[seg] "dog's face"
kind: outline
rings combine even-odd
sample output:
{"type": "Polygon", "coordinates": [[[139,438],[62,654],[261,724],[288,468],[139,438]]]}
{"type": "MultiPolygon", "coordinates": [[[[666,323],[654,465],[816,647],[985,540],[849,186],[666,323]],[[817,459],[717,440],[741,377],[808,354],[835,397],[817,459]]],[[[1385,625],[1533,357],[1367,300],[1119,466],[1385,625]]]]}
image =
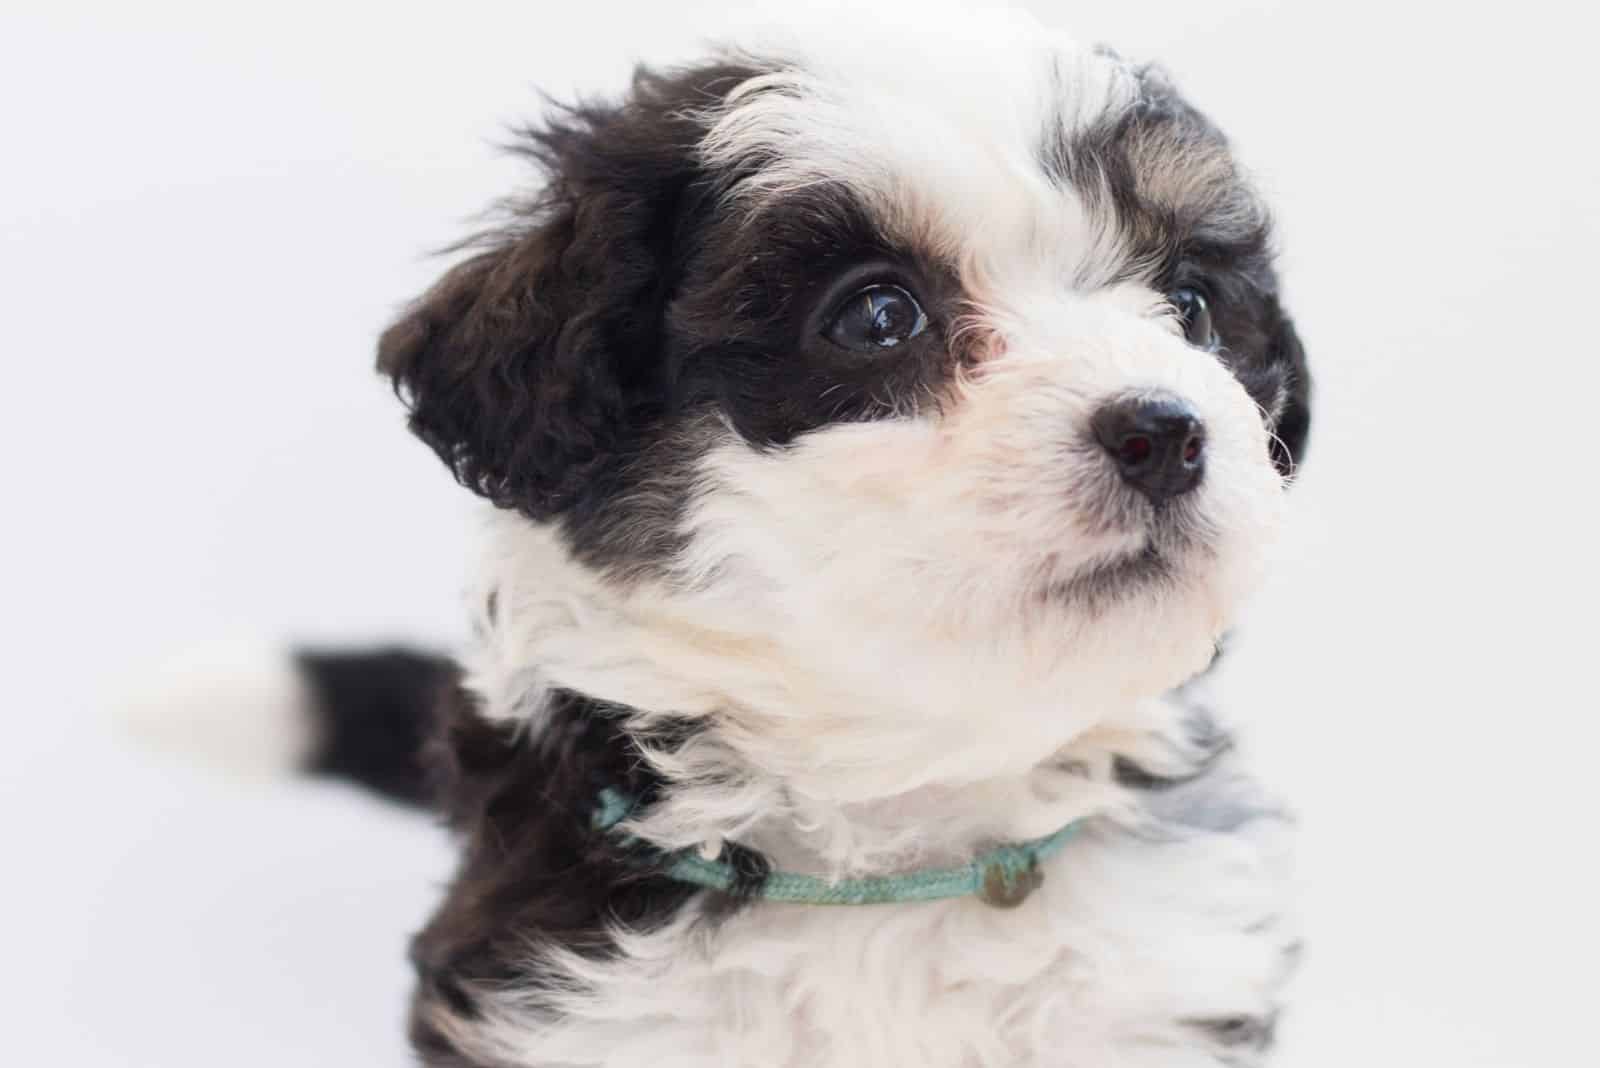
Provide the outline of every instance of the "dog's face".
{"type": "Polygon", "coordinates": [[[763,657],[929,717],[979,706],[998,686],[1090,702],[1160,692],[1203,667],[1254,571],[1309,425],[1308,378],[1299,341],[1278,302],[1266,217],[1216,129],[1155,73],[993,13],[958,28],[856,28],[818,46],[745,51],[671,74],[642,73],[621,105],[581,107],[526,135],[526,151],[549,171],[549,183],[384,335],[379,360],[412,406],[412,426],[477,493],[559,532],[573,559],[618,591],[647,590],[653,612],[763,644],[763,657]]]}

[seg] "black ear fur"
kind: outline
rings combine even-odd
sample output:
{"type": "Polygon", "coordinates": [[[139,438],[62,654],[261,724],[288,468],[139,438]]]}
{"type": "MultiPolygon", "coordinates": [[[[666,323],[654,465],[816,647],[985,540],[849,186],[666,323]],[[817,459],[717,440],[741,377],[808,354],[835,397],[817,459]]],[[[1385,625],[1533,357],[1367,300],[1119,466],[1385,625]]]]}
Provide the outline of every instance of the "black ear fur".
{"type": "Polygon", "coordinates": [[[1312,379],[1303,345],[1289,316],[1281,313],[1270,343],[1269,364],[1287,368],[1287,399],[1276,423],[1275,438],[1271,444],[1272,457],[1281,472],[1289,476],[1304,461],[1311,424],[1312,379]]]}
{"type": "Polygon", "coordinates": [[[658,324],[674,278],[687,195],[699,176],[694,151],[701,134],[693,109],[715,102],[752,72],[724,66],[661,74],[640,71],[624,103],[567,108],[546,126],[523,131],[517,150],[547,171],[548,184],[535,198],[511,206],[509,224],[470,243],[476,254],[453,268],[382,335],[377,362],[410,408],[410,428],[444,460],[460,482],[498,504],[543,520],[564,512],[628,453],[641,429],[660,417],[666,399],[658,324]]]}

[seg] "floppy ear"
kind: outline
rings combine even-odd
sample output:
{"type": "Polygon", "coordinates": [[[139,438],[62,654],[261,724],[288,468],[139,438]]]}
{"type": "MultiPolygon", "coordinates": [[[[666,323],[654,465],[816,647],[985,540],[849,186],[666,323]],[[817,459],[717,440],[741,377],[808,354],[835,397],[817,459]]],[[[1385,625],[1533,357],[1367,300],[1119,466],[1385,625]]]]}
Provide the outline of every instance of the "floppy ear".
{"type": "Polygon", "coordinates": [[[1287,369],[1287,396],[1275,427],[1275,438],[1271,443],[1272,458],[1279,469],[1287,477],[1304,461],[1311,423],[1312,379],[1303,346],[1289,316],[1280,313],[1278,325],[1272,336],[1269,351],[1269,365],[1287,369]]]}
{"type": "MultiPolygon", "coordinates": [[[[454,267],[381,336],[377,363],[410,409],[409,427],[442,458],[461,483],[503,507],[516,508],[542,519],[560,509],[587,472],[612,446],[623,404],[609,345],[595,326],[611,313],[610,301],[628,305],[634,296],[597,287],[582,293],[563,255],[574,243],[569,238],[571,208],[562,208],[527,232],[502,235],[491,248],[454,267]]],[[[575,250],[578,256],[604,256],[600,249],[575,250]]]]}
{"type": "Polygon", "coordinates": [[[510,224],[470,244],[479,251],[450,271],[381,336],[377,363],[410,408],[410,428],[446,462],[460,482],[497,504],[544,520],[569,508],[584,489],[622,461],[641,426],[660,413],[664,390],[658,326],[675,271],[672,258],[687,190],[696,177],[698,132],[687,105],[705,106],[743,79],[726,68],[660,76],[641,71],[622,105],[573,108],[545,127],[524,132],[518,150],[547,171],[548,183],[535,199],[512,207],[510,224]]]}

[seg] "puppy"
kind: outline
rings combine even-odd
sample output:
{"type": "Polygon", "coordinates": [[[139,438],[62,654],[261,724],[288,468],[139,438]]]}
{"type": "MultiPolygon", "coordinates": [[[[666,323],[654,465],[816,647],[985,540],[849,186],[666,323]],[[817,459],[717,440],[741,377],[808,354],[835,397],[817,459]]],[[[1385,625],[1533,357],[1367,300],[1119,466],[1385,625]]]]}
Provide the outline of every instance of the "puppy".
{"type": "Polygon", "coordinates": [[[622,99],[559,110],[519,138],[543,178],[382,336],[378,362],[409,408],[411,428],[489,508],[473,646],[457,665],[406,651],[302,654],[297,660],[296,760],[445,811],[465,846],[456,879],[416,942],[415,1047],[429,1066],[1146,1066],[1253,1065],[1264,1061],[1297,941],[1284,907],[1286,819],[1243,778],[1198,688],[1271,540],[1309,425],[1310,376],[1279,296],[1267,215],[1217,129],[1158,71],[1076,43],[1017,14],[986,12],[897,20],[855,15],[818,34],[773,38],[671,70],[641,70],[622,99]]]}

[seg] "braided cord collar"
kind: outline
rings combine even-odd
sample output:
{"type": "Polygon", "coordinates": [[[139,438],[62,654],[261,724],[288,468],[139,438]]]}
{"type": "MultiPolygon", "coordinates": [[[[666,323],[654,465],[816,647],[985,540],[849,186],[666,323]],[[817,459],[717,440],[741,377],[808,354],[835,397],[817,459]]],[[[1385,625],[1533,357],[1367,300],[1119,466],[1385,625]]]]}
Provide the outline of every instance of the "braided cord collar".
{"type": "MultiPolygon", "coordinates": [[[[992,906],[1007,908],[1018,906],[1044,881],[1040,863],[1059,853],[1081,828],[1076,821],[1044,837],[997,847],[958,867],[919,870],[902,874],[831,881],[817,876],[774,871],[766,875],[751,897],[774,902],[822,905],[862,905],[919,902],[974,896],[992,906]]],[[[725,861],[707,859],[692,850],[661,853],[662,873],[678,882],[728,892],[741,880],[738,871],[725,861]]],[[[609,787],[601,791],[593,822],[598,830],[613,831],[629,815],[637,802],[609,787]]],[[[617,831],[618,836],[638,842],[624,832],[617,831]]]]}

